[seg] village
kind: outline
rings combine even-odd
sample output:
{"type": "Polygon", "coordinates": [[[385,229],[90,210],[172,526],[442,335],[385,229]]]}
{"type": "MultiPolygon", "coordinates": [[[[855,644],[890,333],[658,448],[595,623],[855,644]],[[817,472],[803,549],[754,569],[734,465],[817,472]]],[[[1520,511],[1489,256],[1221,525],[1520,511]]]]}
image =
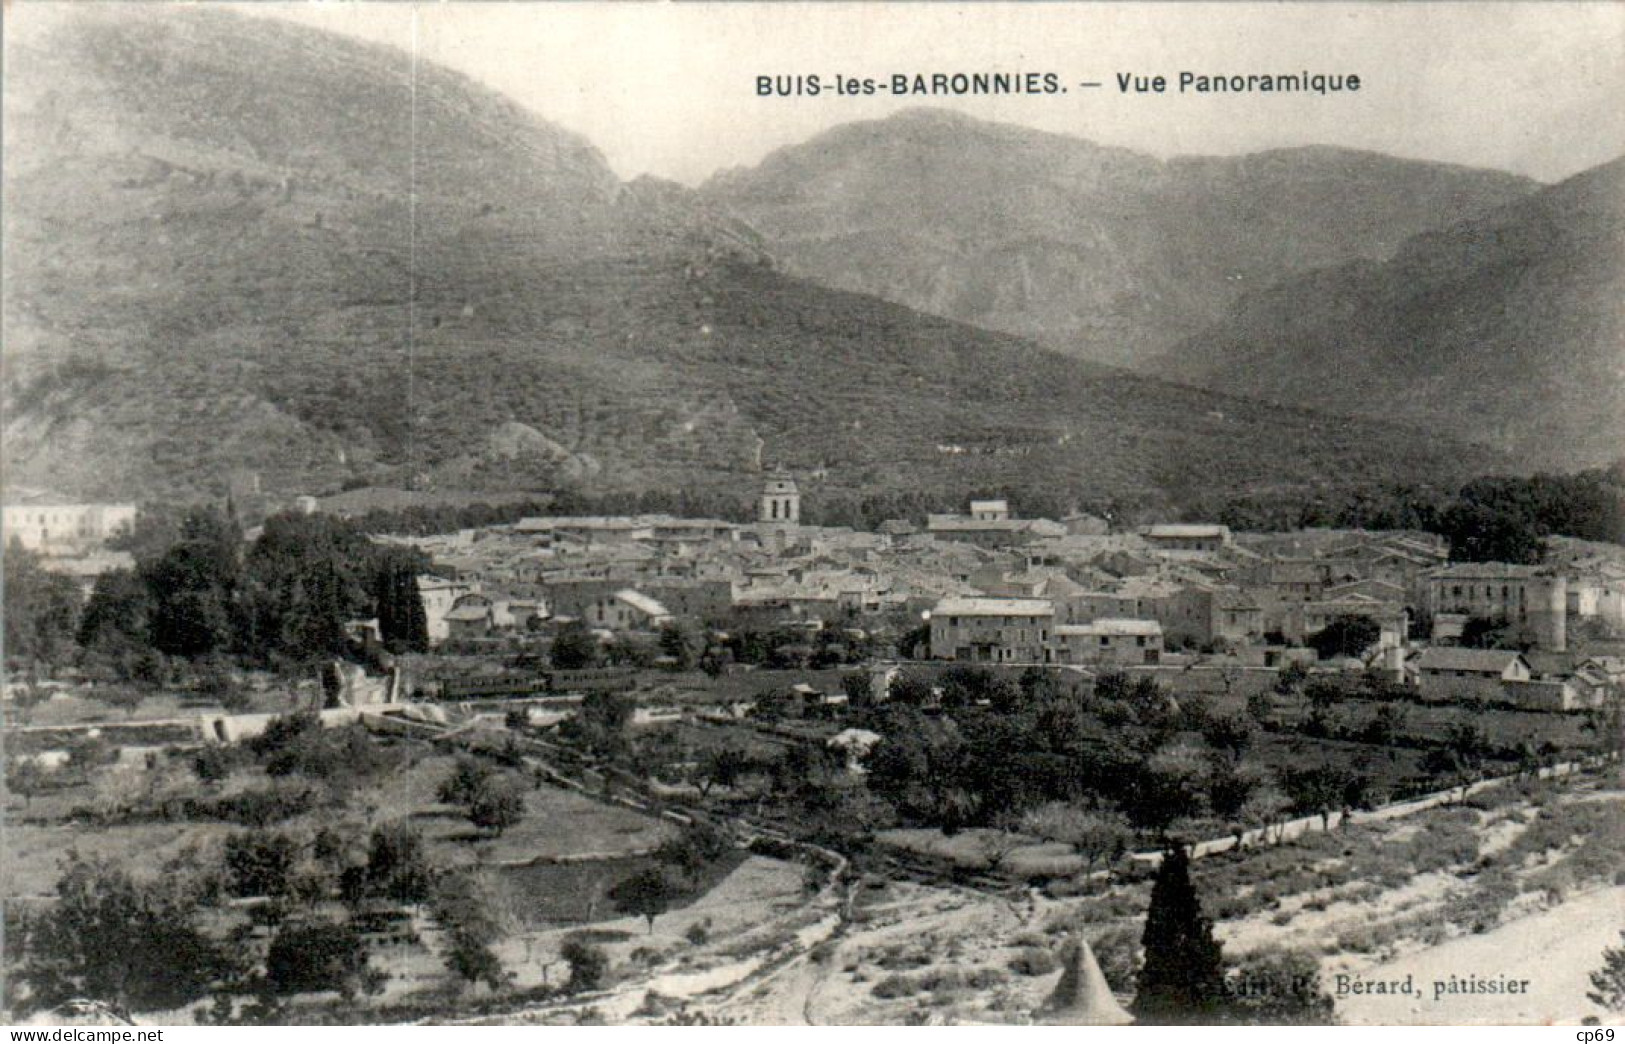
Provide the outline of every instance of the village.
{"type": "MultiPolygon", "coordinates": [[[[662,515],[537,516],[431,536],[370,535],[379,554],[412,556],[422,640],[404,645],[386,613],[343,620],[342,656],[292,671],[172,669],[167,681],[127,684],[70,665],[14,662],[7,680],[8,918],[34,909],[92,853],[143,873],[222,850],[234,903],[204,917],[265,964],[192,1015],[159,997],[170,1018],[332,1019],[357,991],[373,998],[366,1019],[475,1008],[503,1021],[1118,1021],[1134,997],[1146,887],[1172,843],[1187,856],[1239,982],[1347,981],[1426,964],[1432,949],[1527,918],[1561,919],[1614,892],[1621,681],[1625,681],[1625,558],[1613,547],[1554,536],[1540,565],[1452,561],[1446,540],[1427,532],[1328,530],[1252,533],[1188,521],[1117,527],[1096,515],[1022,519],[1002,497],[869,530],[805,525],[797,478],[781,470],[763,479],[753,523],[662,515]],[[265,997],[289,934],[336,922],[364,948],[338,980],[292,971],[265,997]],[[365,884],[394,845],[423,860],[422,884],[365,884]],[[925,926],[945,950],[914,955],[897,931],[925,926]]],[[[128,574],[134,505],[70,505],[38,497],[5,506],[12,550],[78,589],[92,617],[101,576],[128,574]]],[[[1416,1019],[1354,991],[1309,993],[1283,1018],[1416,1019]]],[[[299,497],[240,532],[250,557],[280,527],[348,527],[315,497],[299,497]]],[[[1518,1015],[1540,1013],[1558,991],[1535,983],[1518,1015]]],[[[11,981],[37,983],[14,948],[11,981]]]]}
{"type": "Polygon", "coordinates": [[[922,629],[899,654],[908,659],[1011,666],[1058,665],[1082,668],[1279,669],[1295,663],[1321,670],[1377,672],[1433,703],[1476,700],[1528,710],[1573,711],[1597,707],[1625,670],[1619,637],[1625,625],[1625,558],[1604,545],[1565,544],[1549,565],[1450,562],[1444,540],[1427,533],[1314,531],[1274,534],[1233,533],[1220,524],[1153,524],[1115,533],[1105,520],[1080,512],[1059,520],[1018,518],[1004,499],[973,500],[964,514],[931,514],[922,526],[903,520],[883,522],[875,533],[800,525],[800,496],[794,478],[780,474],[765,483],[755,524],[662,516],[537,518],[412,542],[434,561],[435,573],[419,580],[434,641],[462,649],[524,643],[551,622],[584,621],[605,644],[627,635],[655,636],[669,624],[699,630],[721,624],[802,632],[787,658],[810,661],[822,636],[873,621],[919,623],[922,629]],[[1482,640],[1494,628],[1502,640],[1482,640]]]}

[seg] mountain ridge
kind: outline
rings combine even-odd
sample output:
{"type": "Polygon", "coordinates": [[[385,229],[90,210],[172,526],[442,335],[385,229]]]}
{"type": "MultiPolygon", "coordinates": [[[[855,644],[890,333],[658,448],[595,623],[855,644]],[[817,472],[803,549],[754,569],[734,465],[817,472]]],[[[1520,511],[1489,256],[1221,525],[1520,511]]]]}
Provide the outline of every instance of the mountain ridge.
{"type": "Polygon", "coordinates": [[[1253,394],[1351,416],[1381,416],[1408,423],[1426,422],[1461,433],[1540,467],[1576,467],[1610,463],[1625,443],[1625,206],[1625,156],[1481,216],[1411,238],[1387,261],[1359,263],[1318,271],[1239,300],[1232,316],[1169,352],[1163,368],[1194,384],[1253,394]]]}
{"type": "Polygon", "coordinates": [[[1087,503],[1126,499],[1172,504],[1216,483],[1275,488],[1390,479],[1452,482],[1503,462],[1495,455],[1398,431],[1198,391],[1067,358],[1019,338],[991,333],[783,273],[759,233],[700,194],[650,178],[622,184],[589,144],[465,78],[419,62],[414,93],[408,56],[314,30],[222,12],[166,9],[162,18],[126,19],[95,10],[26,42],[7,37],[6,151],[6,177],[4,443],[7,480],[91,496],[199,497],[246,467],[276,491],[322,492],[359,484],[501,489],[753,488],[767,463],[786,463],[843,490],[1065,488],[1087,503]]]}
{"type": "Polygon", "coordinates": [[[758,229],[768,249],[791,271],[835,287],[866,292],[935,314],[1023,336],[1096,361],[1135,366],[1222,317],[1244,289],[1359,257],[1381,258],[1417,231],[1481,212],[1537,189],[1535,182],[1509,174],[1328,146],[1292,147],[1233,157],[1176,156],[1166,160],[1072,136],[987,121],[943,110],[913,108],[887,118],[844,124],[772,153],[754,166],[723,171],[701,186],[700,193],[758,229]]]}

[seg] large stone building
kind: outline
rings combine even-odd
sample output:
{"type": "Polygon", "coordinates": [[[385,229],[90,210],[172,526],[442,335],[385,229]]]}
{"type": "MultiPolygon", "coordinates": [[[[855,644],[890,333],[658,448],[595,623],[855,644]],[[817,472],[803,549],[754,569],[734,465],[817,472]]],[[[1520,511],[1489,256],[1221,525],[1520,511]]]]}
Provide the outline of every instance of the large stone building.
{"type": "Polygon", "coordinates": [[[1042,539],[1066,536],[1066,526],[1047,519],[1019,519],[1012,516],[1007,501],[1000,499],[971,500],[969,514],[930,514],[927,518],[927,532],[936,540],[963,542],[990,549],[1018,546],[1042,539]]]}
{"type": "Polygon", "coordinates": [[[6,543],[16,542],[26,549],[48,555],[79,555],[100,549],[108,539],[134,525],[139,510],[135,504],[108,504],[64,502],[42,495],[7,500],[0,510],[0,530],[6,543]]]}
{"type": "Polygon", "coordinates": [[[930,620],[931,654],[933,658],[974,662],[1013,663],[1040,663],[1046,660],[1054,614],[1054,605],[1048,599],[972,597],[953,597],[941,600],[932,611],[930,620]]]}
{"type": "Polygon", "coordinates": [[[1428,574],[1428,608],[1434,615],[1449,614],[1503,621],[1525,633],[1540,648],[1562,652],[1567,646],[1567,582],[1563,576],[1543,567],[1502,563],[1458,563],[1439,567],[1428,574]]]}
{"type": "Polygon", "coordinates": [[[1084,625],[1059,625],[1054,628],[1051,662],[1078,665],[1147,665],[1160,663],[1163,646],[1163,629],[1156,620],[1102,618],[1084,625]]]}
{"type": "Polygon", "coordinates": [[[1514,650],[1487,650],[1432,646],[1414,657],[1407,666],[1415,680],[1419,697],[1436,703],[1475,700],[1536,711],[1559,712],[1599,706],[1606,691],[1569,672],[1554,676],[1537,676],[1527,656],[1514,650]]]}
{"type": "Polygon", "coordinates": [[[583,618],[589,626],[616,631],[653,631],[674,620],[671,612],[657,600],[633,589],[623,589],[599,599],[586,608],[583,618]]]}
{"type": "Polygon", "coordinates": [[[1216,524],[1158,524],[1141,528],[1140,535],[1154,551],[1216,552],[1231,544],[1231,533],[1227,526],[1216,524]]]}
{"type": "Polygon", "coordinates": [[[479,591],[479,584],[429,575],[419,575],[417,579],[418,590],[424,606],[428,633],[431,643],[438,643],[449,639],[453,633],[449,618],[453,609],[462,597],[479,591]]]}

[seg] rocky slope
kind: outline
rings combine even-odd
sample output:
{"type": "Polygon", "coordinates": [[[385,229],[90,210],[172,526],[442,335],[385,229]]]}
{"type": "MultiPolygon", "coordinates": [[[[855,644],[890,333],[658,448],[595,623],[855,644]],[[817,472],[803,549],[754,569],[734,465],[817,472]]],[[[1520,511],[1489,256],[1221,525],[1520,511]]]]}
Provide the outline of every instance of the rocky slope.
{"type": "Polygon", "coordinates": [[[1241,295],[1303,272],[1356,259],[1385,259],[1409,236],[1488,211],[1535,190],[1535,183],[1506,174],[1317,146],[1231,158],[1186,157],[1167,161],[1079,139],[977,120],[944,110],[918,109],[882,120],[844,125],[774,153],[756,167],[721,173],[702,188],[706,197],[756,228],[788,269],[824,284],[876,295],[914,308],[992,329],[1027,336],[1081,357],[1121,364],[1139,363],[1220,318],[1241,295]]]}
{"type": "Polygon", "coordinates": [[[825,289],[776,269],[758,236],[705,197],[649,179],[621,184],[589,144],[451,72],[319,31],[214,11],[172,7],[134,19],[96,8],[7,36],[4,444],[6,481],[90,496],[183,497],[218,490],[231,469],[256,468],[271,489],[325,492],[346,483],[503,488],[752,488],[765,461],[818,470],[845,489],[1068,488],[1093,501],[1120,495],[1176,501],[1194,489],[1460,478],[1493,459],[1382,425],[1333,420],[1143,379],[860,295],[825,289]]]}

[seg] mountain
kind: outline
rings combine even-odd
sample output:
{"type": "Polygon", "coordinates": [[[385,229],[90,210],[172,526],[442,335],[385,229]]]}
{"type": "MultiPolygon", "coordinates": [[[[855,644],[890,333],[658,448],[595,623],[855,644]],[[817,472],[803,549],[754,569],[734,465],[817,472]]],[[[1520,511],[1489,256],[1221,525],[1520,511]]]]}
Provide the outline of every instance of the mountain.
{"type": "Polygon", "coordinates": [[[1603,464],[1620,458],[1625,449],[1625,162],[1623,157],[1470,221],[1414,237],[1385,263],[1357,262],[1322,270],[1245,297],[1227,320],[1179,346],[1166,360],[1165,371],[1202,384],[1322,410],[1432,427],[1497,448],[1533,466],[1564,469],[1603,464]]]}
{"type": "Polygon", "coordinates": [[[1091,504],[1118,498],[1165,504],[1218,488],[1292,488],[1389,479],[1455,481],[1496,458],[1387,425],[1327,418],[1149,380],[778,271],[756,233],[695,192],[650,179],[621,183],[589,143],[448,70],[383,48],[276,21],[186,6],[131,17],[92,7],[6,35],[4,451],[7,481],[86,496],[191,497],[219,490],[232,470],[255,469],[270,490],[321,492],[361,484],[468,489],[754,489],[764,465],[787,464],[845,490],[1063,489],[1091,504]]]}
{"type": "Polygon", "coordinates": [[[759,166],[720,173],[701,189],[706,198],[753,226],[789,270],[827,285],[863,292],[985,328],[1027,336],[1080,357],[1133,366],[1221,318],[1241,294],[1309,270],[1357,259],[1383,259],[1413,234],[1485,212],[1535,190],[1536,183],[1512,175],[1325,147],[1289,149],[1231,158],[1186,157],[1166,161],[1069,137],[983,121],[941,110],[921,109],[876,121],[847,124],[770,155],[759,166]]]}

